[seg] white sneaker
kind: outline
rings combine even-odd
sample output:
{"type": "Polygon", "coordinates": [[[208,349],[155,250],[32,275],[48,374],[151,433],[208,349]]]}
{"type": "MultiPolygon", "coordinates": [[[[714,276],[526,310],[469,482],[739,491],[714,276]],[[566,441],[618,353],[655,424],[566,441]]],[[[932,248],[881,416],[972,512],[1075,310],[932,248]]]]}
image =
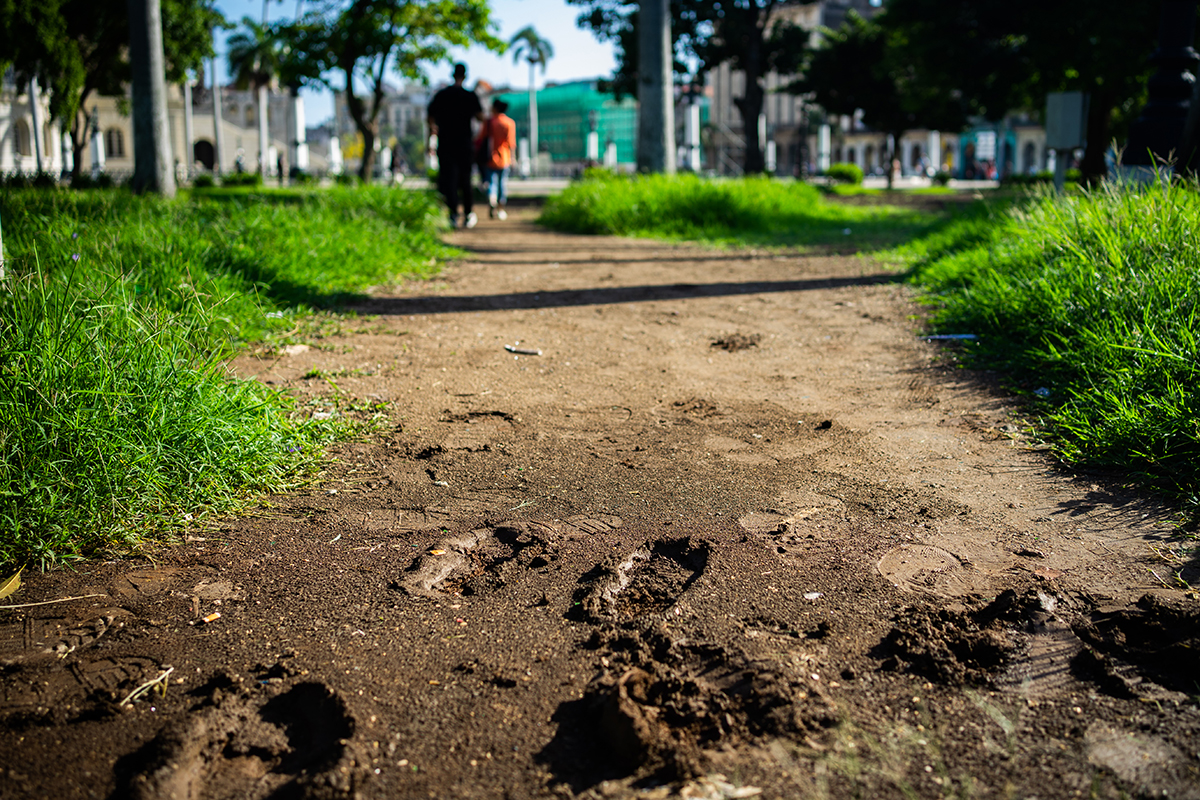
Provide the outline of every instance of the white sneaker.
{"type": "Polygon", "coordinates": [[[502,208],[497,211],[496,215],[499,220],[506,220],[507,216],[506,211],[502,208]]]}
{"type": "Polygon", "coordinates": [[[472,210],[466,217],[464,223],[464,228],[473,228],[477,225],[478,219],[476,214],[472,210]]]}

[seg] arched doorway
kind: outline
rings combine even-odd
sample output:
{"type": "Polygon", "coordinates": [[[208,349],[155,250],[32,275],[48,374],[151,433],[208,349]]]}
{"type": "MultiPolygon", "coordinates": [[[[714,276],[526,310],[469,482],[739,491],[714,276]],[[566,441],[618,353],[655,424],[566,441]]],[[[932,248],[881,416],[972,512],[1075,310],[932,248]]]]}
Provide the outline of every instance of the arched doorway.
{"type": "Polygon", "coordinates": [[[193,149],[193,161],[200,162],[206,170],[212,171],[215,163],[215,151],[212,143],[206,140],[201,139],[194,142],[193,149]]]}

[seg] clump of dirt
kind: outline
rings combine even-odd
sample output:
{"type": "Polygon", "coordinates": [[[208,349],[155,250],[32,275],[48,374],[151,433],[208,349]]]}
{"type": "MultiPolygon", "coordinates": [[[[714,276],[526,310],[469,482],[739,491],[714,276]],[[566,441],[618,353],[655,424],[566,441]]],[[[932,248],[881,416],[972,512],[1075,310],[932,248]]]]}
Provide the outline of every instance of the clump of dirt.
{"type": "MultiPolygon", "coordinates": [[[[588,685],[582,699],[563,711],[577,717],[577,726],[596,731],[611,760],[607,766],[617,775],[632,776],[635,781],[654,783],[684,780],[701,776],[713,768],[712,755],[717,748],[727,750],[746,743],[760,743],[776,736],[817,737],[837,723],[833,707],[820,686],[775,661],[757,661],[718,643],[676,638],[663,623],[657,622],[636,630],[607,627],[597,630],[587,644],[603,653],[601,670],[588,685]]],[[[560,739],[544,750],[543,757],[567,776],[589,769],[588,762],[572,762],[582,754],[560,739]]]]}
{"type": "Polygon", "coordinates": [[[1167,689],[1190,696],[1200,695],[1200,676],[1197,672],[1197,655],[1200,651],[1200,610],[1195,604],[1180,600],[1170,600],[1147,594],[1139,599],[1136,606],[1078,621],[1073,627],[1075,632],[1091,649],[1084,657],[1083,667],[1091,667],[1105,688],[1121,696],[1138,696],[1148,691],[1141,673],[1167,689]]]}
{"type": "Polygon", "coordinates": [[[894,626],[876,652],[883,657],[883,667],[890,670],[907,669],[936,681],[954,684],[994,685],[1026,647],[1029,635],[1038,626],[1044,625],[1058,605],[1058,600],[1037,590],[1030,590],[1020,595],[1012,589],[1003,591],[993,602],[976,609],[920,607],[906,609],[894,618],[894,626]]]}
{"type": "Polygon", "coordinates": [[[735,333],[717,339],[712,342],[711,347],[718,348],[730,352],[734,352],[751,348],[752,347],[757,347],[762,338],[761,334],[749,334],[735,333]]]}

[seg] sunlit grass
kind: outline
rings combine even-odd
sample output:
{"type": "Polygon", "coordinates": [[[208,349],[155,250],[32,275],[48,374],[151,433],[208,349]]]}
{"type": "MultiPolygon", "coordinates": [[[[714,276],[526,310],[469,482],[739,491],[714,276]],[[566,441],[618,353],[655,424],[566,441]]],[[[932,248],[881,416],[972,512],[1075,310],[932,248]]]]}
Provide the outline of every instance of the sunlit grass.
{"type": "Polygon", "coordinates": [[[937,295],[936,327],[941,332],[973,333],[981,337],[968,350],[972,364],[1006,370],[1045,413],[1046,431],[1067,463],[1114,469],[1185,499],[1200,494],[1200,356],[1196,307],[1200,301],[1200,199],[1195,187],[1161,184],[1142,186],[1107,183],[1097,189],[1062,197],[1045,190],[1013,205],[958,220],[941,230],[895,251],[913,269],[914,278],[937,295]]]}
{"type": "Polygon", "coordinates": [[[655,175],[620,177],[604,171],[593,171],[548,202],[539,222],[554,229],[580,233],[637,236],[705,241],[718,244],[735,244],[870,249],[894,245],[927,229],[934,218],[927,213],[886,205],[854,206],[824,200],[819,190],[801,182],[753,178],[730,180],[705,179],[690,175],[669,176],[655,175]]]}
{"type": "Polygon", "coordinates": [[[132,549],[191,514],[231,508],[256,492],[291,486],[318,462],[322,444],[353,429],[344,415],[296,409],[291,399],[260,384],[228,377],[223,362],[237,345],[294,323],[312,308],[334,305],[371,287],[435,271],[437,260],[452,253],[437,241],[437,203],[421,194],[366,189],[267,195],[253,192],[170,201],[134,197],[122,191],[75,192],[31,190],[0,195],[8,276],[0,283],[0,564],[51,564],[97,553],[132,549]]]}

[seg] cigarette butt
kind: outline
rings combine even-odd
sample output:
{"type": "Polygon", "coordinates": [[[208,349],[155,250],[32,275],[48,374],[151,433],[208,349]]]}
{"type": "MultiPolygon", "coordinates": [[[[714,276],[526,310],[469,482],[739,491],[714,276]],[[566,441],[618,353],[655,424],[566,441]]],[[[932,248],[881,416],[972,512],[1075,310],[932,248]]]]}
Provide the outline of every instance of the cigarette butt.
{"type": "Polygon", "coordinates": [[[202,622],[207,624],[215,621],[221,617],[221,612],[212,612],[201,619],[202,622]]]}

